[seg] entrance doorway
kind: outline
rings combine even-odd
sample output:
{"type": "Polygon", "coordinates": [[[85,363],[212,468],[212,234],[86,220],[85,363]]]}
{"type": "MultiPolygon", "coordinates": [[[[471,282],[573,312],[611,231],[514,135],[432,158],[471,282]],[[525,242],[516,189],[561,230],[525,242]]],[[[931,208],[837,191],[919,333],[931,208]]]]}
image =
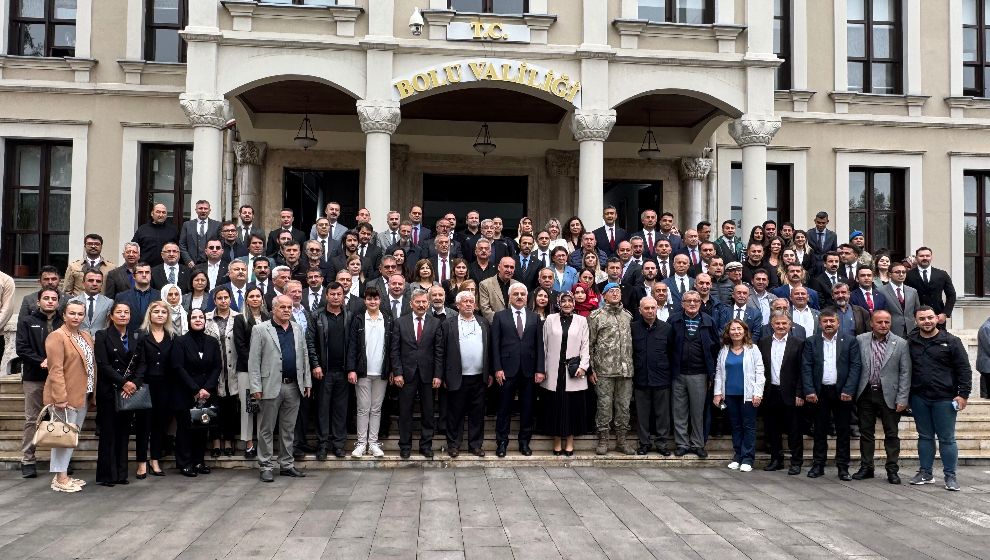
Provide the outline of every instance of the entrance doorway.
{"type": "Polygon", "coordinates": [[[618,226],[631,232],[641,229],[640,215],[643,210],[650,209],[657,211],[658,215],[662,212],[662,181],[649,181],[627,180],[610,181],[606,180],[604,184],[604,204],[613,206],[617,209],[618,217],[617,222],[618,226]]]}
{"type": "Polygon", "coordinates": [[[308,234],[316,219],[323,215],[325,204],[331,201],[339,202],[341,206],[340,224],[354,224],[359,205],[359,170],[322,170],[286,169],[284,171],[283,182],[283,207],[292,209],[295,215],[295,226],[308,234]]]}
{"type": "Polygon", "coordinates": [[[450,211],[458,217],[458,223],[463,227],[463,219],[470,210],[478,210],[483,220],[497,216],[502,218],[504,226],[503,235],[509,237],[516,237],[519,220],[527,214],[528,176],[492,176],[424,174],[423,182],[424,214],[424,224],[432,230],[438,219],[450,211]]]}

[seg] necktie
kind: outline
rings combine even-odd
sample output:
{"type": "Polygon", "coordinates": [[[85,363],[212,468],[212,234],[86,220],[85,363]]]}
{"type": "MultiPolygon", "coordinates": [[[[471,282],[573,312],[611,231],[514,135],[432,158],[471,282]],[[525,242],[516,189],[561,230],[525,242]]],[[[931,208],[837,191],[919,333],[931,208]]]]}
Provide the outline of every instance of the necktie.
{"type": "Polygon", "coordinates": [[[423,328],[423,318],[418,316],[417,321],[416,340],[418,344],[422,338],[423,328]]]}
{"type": "Polygon", "coordinates": [[[660,262],[661,266],[661,273],[664,278],[668,277],[668,273],[667,264],[665,260],[660,262]]]}
{"type": "Polygon", "coordinates": [[[393,298],[391,307],[392,309],[392,313],[394,318],[398,318],[399,316],[399,300],[394,299],[393,298]]]}
{"type": "Polygon", "coordinates": [[[830,275],[829,277],[831,285],[833,286],[836,284],[837,280],[835,276],[834,275],[830,275]]]}
{"type": "Polygon", "coordinates": [[[264,282],[260,282],[258,285],[258,287],[263,294],[267,294],[266,288],[264,282]]]}
{"type": "Polygon", "coordinates": [[[683,278],[680,278],[679,283],[680,281],[680,291],[682,295],[686,290],[685,283],[683,278]]]}
{"type": "Polygon", "coordinates": [[[440,277],[441,282],[443,282],[447,280],[447,259],[442,257],[441,262],[441,279],[440,277]]]}
{"type": "Polygon", "coordinates": [[[541,252],[540,255],[540,259],[544,264],[546,266],[550,266],[550,264],[547,259],[547,255],[546,252],[541,252]]]}
{"type": "Polygon", "coordinates": [[[654,253],[654,249],[653,236],[652,232],[647,232],[647,250],[651,255],[654,253]]]}
{"type": "Polygon", "coordinates": [[[361,245],[359,252],[360,257],[363,258],[365,257],[366,245],[361,245]]]}
{"type": "Polygon", "coordinates": [[[740,307],[736,309],[736,314],[735,319],[739,320],[743,320],[743,311],[740,307]]]}
{"type": "Polygon", "coordinates": [[[874,310],[874,305],[872,295],[871,296],[871,291],[867,290],[866,292],[865,290],[865,295],[867,306],[871,314],[874,310]]]}
{"type": "Polygon", "coordinates": [[[904,303],[904,299],[901,287],[897,287],[896,290],[897,297],[899,302],[903,309],[904,303]]]}
{"type": "Polygon", "coordinates": [[[128,280],[131,288],[133,289],[135,284],[134,279],[133,273],[134,272],[129,269],[127,271],[128,276],[128,280]]]}
{"type": "Polygon", "coordinates": [[[249,231],[249,227],[242,227],[241,237],[240,241],[246,244],[248,240],[249,231]]]}
{"type": "Polygon", "coordinates": [[[95,269],[97,268],[97,261],[95,260],[90,260],[90,268],[95,269]]]}
{"type": "Polygon", "coordinates": [[[925,269],[922,272],[923,276],[923,280],[926,285],[929,281],[928,275],[928,271],[929,270],[925,269]]]}
{"type": "Polygon", "coordinates": [[[95,309],[95,296],[89,296],[89,302],[87,316],[89,322],[92,323],[94,317],[95,309]]]}
{"type": "Polygon", "coordinates": [[[516,310],[516,327],[518,336],[521,338],[523,337],[524,327],[521,314],[521,310],[516,310]]]}
{"type": "Polygon", "coordinates": [[[174,284],[176,283],[175,267],[170,265],[169,270],[169,283],[174,284]]]}
{"type": "Polygon", "coordinates": [[[418,226],[414,228],[413,229],[413,243],[417,245],[419,244],[419,228],[418,226]]]}
{"type": "Polygon", "coordinates": [[[237,306],[237,310],[239,311],[243,309],[243,299],[242,290],[238,288],[237,293],[237,300],[236,302],[237,306]]]}
{"type": "Polygon", "coordinates": [[[854,269],[854,265],[849,265],[847,268],[847,278],[851,280],[855,278],[853,270],[854,269]]]}
{"type": "Polygon", "coordinates": [[[521,261],[521,266],[522,270],[526,270],[528,266],[528,262],[529,258],[527,257],[523,257],[521,261]]]}
{"type": "Polygon", "coordinates": [[[121,342],[125,351],[125,352],[129,352],[129,338],[127,334],[125,332],[125,334],[121,336],[121,342]]]}
{"type": "Polygon", "coordinates": [[[396,233],[393,231],[391,234],[392,243],[393,245],[397,242],[396,233]]]}
{"type": "Polygon", "coordinates": [[[323,253],[322,254],[322,258],[324,261],[327,260],[328,256],[328,252],[327,241],[326,239],[322,239],[321,241],[323,253]]]}
{"type": "Polygon", "coordinates": [[[697,264],[697,260],[696,251],[695,249],[691,249],[690,252],[692,265],[697,264]]]}
{"type": "Polygon", "coordinates": [[[819,246],[824,252],[824,241],[825,233],[823,232],[818,232],[819,246]]]}
{"type": "Polygon", "coordinates": [[[608,228],[609,234],[609,242],[610,246],[614,251],[615,247],[614,229],[611,227],[608,228]]]}
{"type": "Polygon", "coordinates": [[[311,292],[311,310],[315,312],[318,308],[319,300],[319,294],[316,292],[311,292]]]}

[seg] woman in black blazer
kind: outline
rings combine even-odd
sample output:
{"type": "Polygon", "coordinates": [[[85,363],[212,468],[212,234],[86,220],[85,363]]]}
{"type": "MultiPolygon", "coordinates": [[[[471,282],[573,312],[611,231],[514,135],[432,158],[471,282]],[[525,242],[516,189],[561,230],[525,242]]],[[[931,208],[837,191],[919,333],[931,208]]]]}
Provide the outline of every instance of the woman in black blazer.
{"type": "Polygon", "coordinates": [[[171,417],[172,411],[169,401],[169,380],[172,376],[171,354],[175,338],[174,328],[169,307],[164,301],[154,301],[149,305],[139,332],[136,348],[135,370],[137,377],[149,386],[152,400],[152,409],[135,412],[137,479],[144,479],[148,471],[148,451],[150,438],[150,473],[154,476],[164,476],[164,472],[159,463],[164,457],[163,445],[171,417]]]}
{"type": "Polygon", "coordinates": [[[110,312],[111,325],[96,333],[94,348],[96,358],[97,376],[95,395],[98,410],[99,440],[96,480],[99,485],[110,487],[119,484],[127,484],[128,443],[133,412],[116,412],[116,395],[120,392],[130,397],[142,382],[129,368],[133,353],[136,348],[138,334],[127,332],[130,321],[130,306],[119,302],[113,305],[110,312]]]}
{"type": "Polygon", "coordinates": [[[203,310],[195,309],[189,315],[189,332],[175,340],[172,357],[173,374],[169,380],[169,399],[171,407],[176,416],[176,464],[182,474],[190,477],[210,473],[210,468],[205,465],[204,459],[207,436],[206,426],[192,426],[189,410],[199,403],[214,404],[221,366],[220,346],[216,339],[205,334],[206,319],[203,310]]]}
{"type": "MultiPolygon", "coordinates": [[[[248,361],[250,350],[250,342],[252,329],[257,324],[270,320],[270,316],[265,308],[264,295],[258,287],[251,287],[244,295],[245,304],[241,314],[234,317],[233,335],[236,358],[236,369],[238,386],[243,394],[249,388],[248,361]]],[[[257,451],[254,445],[254,416],[247,414],[242,405],[240,437],[245,443],[244,458],[252,459],[257,457],[257,451]]],[[[247,395],[240,395],[243,403],[247,403],[247,395]]]]}

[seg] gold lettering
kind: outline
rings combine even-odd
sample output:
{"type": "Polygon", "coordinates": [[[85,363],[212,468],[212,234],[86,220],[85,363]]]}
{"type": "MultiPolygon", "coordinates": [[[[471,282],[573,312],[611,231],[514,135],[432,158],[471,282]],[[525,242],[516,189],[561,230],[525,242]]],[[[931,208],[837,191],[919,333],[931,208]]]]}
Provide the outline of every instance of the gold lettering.
{"type": "Polygon", "coordinates": [[[524,83],[525,76],[527,71],[527,63],[523,62],[519,64],[518,75],[514,81],[512,82],[521,84],[524,83]]]}
{"type": "Polygon", "coordinates": [[[426,73],[421,73],[414,76],[412,82],[413,87],[417,92],[421,92],[428,91],[432,87],[430,82],[430,78],[426,73]]]}
{"type": "Polygon", "coordinates": [[[512,65],[503,63],[501,66],[502,73],[501,80],[504,81],[511,81],[510,76],[512,65]]]}
{"type": "Polygon", "coordinates": [[[569,79],[568,75],[564,74],[555,79],[551,86],[550,92],[559,97],[563,97],[566,95],[569,79]]]}
{"type": "Polygon", "coordinates": [[[499,23],[489,24],[484,36],[493,40],[502,40],[508,38],[503,33],[502,25],[499,23]]]}
{"type": "Polygon", "coordinates": [[[443,68],[448,83],[457,83],[461,82],[461,71],[462,67],[459,65],[450,65],[443,68]]]}
{"type": "Polygon", "coordinates": [[[493,64],[489,63],[482,79],[489,80],[499,80],[497,72],[493,64]]]}
{"type": "Polygon", "coordinates": [[[539,71],[537,68],[529,68],[528,71],[528,76],[526,81],[526,85],[530,87],[538,87],[535,82],[537,78],[539,71]]]}
{"type": "Polygon", "coordinates": [[[414,89],[413,84],[408,80],[400,80],[393,85],[397,90],[400,96],[400,99],[404,99],[416,93],[414,89]]]}
{"type": "Polygon", "coordinates": [[[469,24],[473,31],[473,39],[483,39],[483,30],[484,24],[480,21],[474,21],[469,24]]]}
{"type": "Polygon", "coordinates": [[[482,62],[478,63],[470,62],[469,66],[476,80],[481,80],[484,73],[485,67],[485,63],[482,62]]]}
{"type": "Polygon", "coordinates": [[[554,72],[549,69],[546,73],[543,83],[536,86],[539,90],[550,92],[551,90],[550,88],[555,78],[554,72]]]}
{"type": "Polygon", "coordinates": [[[567,101],[573,103],[576,96],[581,90],[581,82],[578,81],[573,84],[564,97],[567,101]]]}
{"type": "Polygon", "coordinates": [[[439,87],[443,85],[447,85],[447,82],[443,81],[438,75],[437,69],[433,69],[428,72],[430,78],[431,84],[431,89],[435,87],[439,87]]]}

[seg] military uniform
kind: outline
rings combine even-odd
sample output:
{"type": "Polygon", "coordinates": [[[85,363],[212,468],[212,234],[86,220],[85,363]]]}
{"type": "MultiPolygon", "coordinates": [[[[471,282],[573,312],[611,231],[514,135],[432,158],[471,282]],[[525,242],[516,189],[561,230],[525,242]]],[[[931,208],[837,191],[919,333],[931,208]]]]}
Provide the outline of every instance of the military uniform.
{"type": "Polygon", "coordinates": [[[599,438],[596,454],[607,454],[610,423],[614,420],[617,450],[626,454],[635,453],[624,440],[630,424],[630,407],[633,385],[633,369],[631,329],[632,315],[619,304],[606,306],[594,311],[589,316],[591,367],[597,378],[596,390],[597,398],[596,426],[599,438]]]}

